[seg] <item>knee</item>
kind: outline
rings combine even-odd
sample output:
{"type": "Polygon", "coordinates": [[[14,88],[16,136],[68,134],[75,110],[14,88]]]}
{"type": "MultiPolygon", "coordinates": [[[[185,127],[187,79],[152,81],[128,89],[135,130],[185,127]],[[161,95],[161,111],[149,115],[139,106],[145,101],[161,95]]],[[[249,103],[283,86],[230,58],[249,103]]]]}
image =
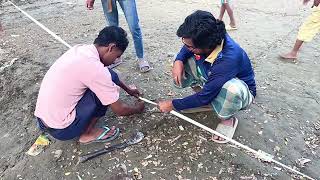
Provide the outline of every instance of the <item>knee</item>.
{"type": "Polygon", "coordinates": [[[241,88],[234,82],[238,80],[233,79],[228,81],[222,86],[224,87],[221,87],[230,93],[235,94],[239,94],[239,93],[241,89],[241,88]]]}

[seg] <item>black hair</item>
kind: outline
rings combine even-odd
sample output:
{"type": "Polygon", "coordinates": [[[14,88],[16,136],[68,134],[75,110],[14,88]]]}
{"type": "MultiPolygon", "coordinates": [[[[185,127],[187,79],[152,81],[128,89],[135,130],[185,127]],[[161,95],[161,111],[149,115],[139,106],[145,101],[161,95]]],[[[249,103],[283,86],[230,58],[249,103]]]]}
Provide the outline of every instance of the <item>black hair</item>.
{"type": "Polygon", "coordinates": [[[124,52],[125,51],[127,47],[129,42],[127,38],[127,33],[120,27],[112,26],[108,26],[106,27],[100,31],[98,37],[94,40],[94,44],[96,44],[100,46],[107,46],[111,43],[114,43],[116,46],[117,47],[124,52]]]}
{"type": "Polygon", "coordinates": [[[225,26],[224,22],[217,19],[209,12],[205,11],[198,10],[186,17],[182,25],[181,24],[179,28],[177,31],[177,35],[178,37],[187,38],[191,38],[195,48],[207,49],[212,49],[221,44],[223,39],[224,39],[226,32],[225,26]]]}

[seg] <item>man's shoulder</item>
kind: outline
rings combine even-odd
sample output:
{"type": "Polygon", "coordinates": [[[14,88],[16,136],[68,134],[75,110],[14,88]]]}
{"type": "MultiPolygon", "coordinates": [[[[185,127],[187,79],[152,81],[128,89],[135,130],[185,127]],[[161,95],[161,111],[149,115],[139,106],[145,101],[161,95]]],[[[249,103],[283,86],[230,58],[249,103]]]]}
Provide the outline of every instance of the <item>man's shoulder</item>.
{"type": "Polygon", "coordinates": [[[100,59],[99,58],[99,54],[96,48],[93,44],[80,44],[73,46],[70,50],[74,52],[76,55],[85,57],[90,58],[100,59]]]}
{"type": "Polygon", "coordinates": [[[237,50],[241,49],[242,50],[239,44],[231,37],[229,36],[231,35],[227,34],[226,33],[224,41],[225,43],[225,47],[223,47],[227,49],[230,48],[237,50]]]}
{"type": "Polygon", "coordinates": [[[63,59],[68,59],[74,62],[73,63],[73,64],[79,66],[89,66],[86,68],[94,67],[98,66],[99,67],[104,65],[100,62],[99,54],[95,46],[93,45],[79,44],[74,46],[68,51],[63,59]]]}
{"type": "Polygon", "coordinates": [[[229,58],[233,57],[237,57],[239,55],[243,54],[243,52],[245,52],[237,42],[235,41],[227,34],[225,39],[225,43],[223,48],[222,53],[224,56],[225,57],[229,58]]]}

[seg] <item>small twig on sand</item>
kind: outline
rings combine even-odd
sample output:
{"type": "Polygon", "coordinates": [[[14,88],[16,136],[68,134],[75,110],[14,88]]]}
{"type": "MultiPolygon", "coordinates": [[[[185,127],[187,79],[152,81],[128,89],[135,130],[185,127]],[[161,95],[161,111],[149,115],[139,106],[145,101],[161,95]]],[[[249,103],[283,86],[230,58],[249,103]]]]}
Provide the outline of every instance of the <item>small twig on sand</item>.
{"type": "Polygon", "coordinates": [[[13,59],[9,62],[5,63],[4,65],[0,67],[0,72],[1,72],[6,68],[12,66],[17,59],[18,61],[18,58],[15,58],[13,59]]]}

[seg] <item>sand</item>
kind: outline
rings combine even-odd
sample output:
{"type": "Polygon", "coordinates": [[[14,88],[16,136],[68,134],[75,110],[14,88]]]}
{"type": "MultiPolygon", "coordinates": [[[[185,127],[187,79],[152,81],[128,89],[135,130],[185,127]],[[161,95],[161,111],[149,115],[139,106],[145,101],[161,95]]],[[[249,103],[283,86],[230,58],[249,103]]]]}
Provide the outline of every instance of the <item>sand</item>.
{"type": "MultiPolygon", "coordinates": [[[[133,169],[137,167],[144,179],[281,179],[300,178],[295,175],[279,169],[275,164],[263,163],[240,150],[229,145],[220,145],[207,141],[211,135],[190,124],[171,115],[157,112],[152,105],[147,105],[145,114],[128,117],[117,117],[110,111],[99,122],[119,125],[122,130],[122,136],[115,143],[123,141],[136,129],[143,131],[147,137],[139,144],[123,150],[104,155],[83,164],[76,164],[78,156],[103,147],[104,144],[80,145],[74,141],[61,142],[56,140],[38,156],[32,157],[25,154],[40,133],[36,126],[33,114],[38,91],[43,76],[53,62],[67,50],[65,46],[55,40],[8,3],[3,0],[0,10],[0,90],[0,179],[80,179],[125,179],[117,175],[123,165],[129,171],[127,176],[132,177],[133,169]],[[53,153],[62,149],[61,157],[56,158],[53,153]]],[[[258,95],[255,103],[248,110],[240,112],[237,116],[240,121],[234,139],[255,149],[260,149],[273,155],[279,160],[315,178],[320,178],[319,140],[320,106],[320,37],[318,36],[310,43],[304,44],[297,64],[279,61],[278,54],[289,50],[294,43],[299,26],[311,11],[309,6],[304,6],[297,0],[288,2],[284,0],[244,1],[234,1],[234,11],[239,30],[229,33],[249,54],[255,69],[258,95]],[[296,161],[303,158],[312,160],[301,167],[296,161]]],[[[174,34],[184,18],[196,9],[208,10],[217,16],[219,11],[219,1],[169,0],[152,1],[140,0],[137,3],[143,35],[146,57],[154,68],[150,73],[140,74],[137,68],[131,38],[129,47],[123,56],[125,63],[117,68],[125,82],[133,83],[141,89],[147,98],[154,100],[181,97],[192,92],[188,89],[181,91],[174,88],[171,83],[170,64],[181,46],[181,40],[174,34]]],[[[94,11],[86,11],[84,1],[41,0],[16,1],[19,6],[72,45],[92,43],[97,34],[106,24],[103,14],[100,1],[96,1],[94,11]]],[[[218,120],[210,113],[187,115],[213,129],[216,125],[218,120]]],[[[120,24],[128,30],[123,14],[120,14],[120,24]]],[[[121,99],[132,100],[122,92],[121,99]]]]}

